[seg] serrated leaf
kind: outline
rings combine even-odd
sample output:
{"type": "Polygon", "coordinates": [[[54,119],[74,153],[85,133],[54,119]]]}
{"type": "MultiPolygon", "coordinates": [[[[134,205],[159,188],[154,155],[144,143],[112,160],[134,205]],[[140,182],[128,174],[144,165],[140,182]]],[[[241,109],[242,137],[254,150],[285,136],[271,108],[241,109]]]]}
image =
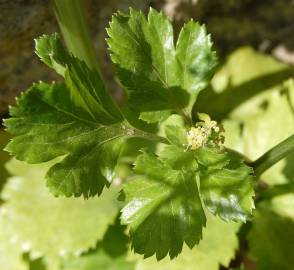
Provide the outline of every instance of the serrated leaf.
{"type": "Polygon", "coordinates": [[[207,225],[203,232],[203,238],[199,245],[190,250],[186,246],[179,257],[172,260],[166,258],[159,262],[154,258],[142,259],[137,256],[134,258],[138,261],[134,270],[184,270],[218,270],[220,265],[220,264],[226,267],[229,265],[231,259],[234,258],[235,251],[238,246],[238,239],[236,235],[240,224],[236,223],[228,223],[223,221],[209,214],[207,216],[207,225]]]}
{"type": "Polygon", "coordinates": [[[18,100],[16,106],[11,108],[10,113],[12,117],[5,121],[5,125],[12,134],[17,136],[7,145],[6,150],[13,154],[17,159],[25,161],[29,163],[41,163],[63,155],[67,155],[64,160],[52,167],[47,175],[48,182],[47,183],[52,192],[56,195],[77,196],[83,195],[86,197],[93,196],[102,192],[103,187],[111,182],[113,175],[113,171],[119,153],[120,139],[125,136],[127,130],[121,122],[105,124],[100,123],[88,116],[85,111],[74,105],[71,101],[69,89],[63,84],[54,84],[51,86],[44,83],[35,85],[21,96],[18,100]]]}
{"type": "Polygon", "coordinates": [[[102,239],[109,224],[113,223],[118,211],[118,206],[116,202],[117,191],[113,188],[104,193],[100,198],[92,198],[85,200],[82,198],[56,198],[52,196],[44,186],[42,180],[46,171],[50,164],[36,165],[32,166],[16,160],[12,160],[8,165],[9,172],[16,175],[11,177],[3,190],[2,197],[4,201],[3,208],[6,212],[0,217],[8,231],[8,235],[15,240],[14,247],[25,251],[40,255],[44,255],[45,262],[51,262],[47,265],[58,265],[60,258],[78,254],[91,248],[95,247],[98,240],[102,239]]]}
{"type": "Polygon", "coordinates": [[[124,186],[122,197],[126,200],[127,204],[123,209],[121,219],[124,224],[130,224],[130,234],[134,251],[147,257],[156,254],[157,259],[160,260],[168,254],[172,258],[176,257],[181,251],[184,242],[191,248],[202,238],[202,227],[205,226],[206,220],[204,212],[202,208],[195,176],[194,173],[174,170],[151,154],[144,153],[137,158],[135,169],[137,173],[145,174],[136,176],[124,186]]]}
{"type": "MultiPolygon", "coordinates": [[[[164,147],[159,154],[159,159],[175,170],[192,171],[197,178],[199,174],[200,186],[200,195],[209,211],[227,221],[232,220],[241,221],[245,222],[248,217],[252,214],[252,210],[254,206],[253,198],[254,194],[253,185],[253,170],[249,166],[245,165],[242,159],[236,154],[207,147],[203,147],[194,151],[178,147],[174,145],[170,145],[164,147]]],[[[147,165],[144,170],[147,171],[147,165]]]]}
{"type": "Polygon", "coordinates": [[[254,204],[252,196],[254,195],[252,169],[244,164],[243,160],[236,154],[223,150],[206,146],[195,150],[174,145],[168,145],[159,151],[158,155],[143,153],[137,160],[135,164],[135,171],[137,175],[124,186],[121,197],[128,203],[123,209],[121,218],[124,223],[130,225],[132,245],[135,251],[147,257],[156,254],[158,261],[169,254],[172,259],[181,251],[183,242],[191,248],[200,241],[202,228],[205,224],[205,215],[202,208],[201,199],[210,212],[226,221],[232,220],[245,222],[251,214],[254,204]],[[175,217],[180,233],[178,236],[172,229],[172,217],[175,217]],[[169,203],[173,203],[176,206],[170,207],[169,203]],[[199,190],[197,183],[201,184],[199,190]],[[187,234],[190,240],[184,235],[187,234]]]}
{"type": "Polygon", "coordinates": [[[164,15],[150,8],[147,21],[143,13],[130,9],[130,16],[121,12],[114,15],[110,24],[110,28],[107,30],[109,37],[107,41],[111,52],[111,57],[117,69],[117,73],[120,80],[123,85],[127,90],[129,95],[129,102],[136,110],[140,110],[142,119],[152,123],[152,117],[154,117],[153,122],[164,120],[172,111],[178,111],[186,107],[190,109],[196,99],[197,94],[205,87],[213,74],[213,70],[216,64],[216,58],[214,53],[211,49],[212,45],[204,27],[192,21],[185,25],[180,33],[178,41],[175,48],[174,43],[173,28],[168,18],[164,15]]]}
{"type": "MultiPolygon", "coordinates": [[[[214,153],[214,158],[210,157],[209,161],[213,163],[204,167],[200,167],[200,193],[205,205],[211,213],[219,216],[226,221],[233,220],[246,222],[247,218],[252,214],[252,210],[254,207],[253,195],[254,197],[253,182],[253,169],[243,163],[243,160],[235,154],[231,153],[224,153],[220,154],[214,153]]],[[[205,159],[206,163],[209,160],[205,159]]]]}
{"type": "Polygon", "coordinates": [[[50,35],[44,35],[36,39],[35,40],[35,53],[39,56],[40,60],[50,67],[54,69],[57,73],[63,76],[64,76],[66,67],[66,63],[70,61],[69,59],[70,57],[68,53],[66,53],[61,42],[57,33],[50,35]]]}
{"type": "Polygon", "coordinates": [[[36,40],[36,52],[45,63],[65,77],[65,84],[56,84],[50,85],[43,83],[35,84],[18,99],[15,107],[10,110],[11,118],[6,120],[5,124],[9,132],[16,136],[5,148],[18,159],[31,163],[41,163],[63,155],[67,155],[64,160],[52,167],[47,175],[47,184],[52,192],[56,195],[77,196],[83,195],[85,197],[93,196],[101,193],[104,186],[108,186],[112,180],[114,167],[120,150],[121,138],[127,135],[127,129],[123,123],[121,114],[106,91],[103,83],[98,73],[88,68],[85,63],[70,55],[63,47],[57,35],[48,36],[45,35],[36,40]]]}
{"type": "Polygon", "coordinates": [[[210,37],[206,32],[205,26],[201,26],[191,20],[191,21],[184,25],[180,32],[176,47],[176,58],[178,63],[177,68],[177,76],[181,82],[181,87],[192,94],[192,98],[189,105],[191,110],[197,97],[198,93],[206,87],[210,81],[217,63],[216,53],[212,49],[212,43],[210,37]]]}
{"type": "Polygon", "coordinates": [[[42,61],[57,72],[59,72],[60,67],[56,68],[57,64],[63,67],[64,71],[61,75],[65,78],[65,82],[69,90],[72,103],[78,107],[82,108],[86,112],[90,118],[103,124],[115,123],[123,119],[122,118],[121,114],[106,90],[103,82],[100,76],[96,71],[91,69],[82,61],[68,53],[63,47],[57,33],[50,36],[44,35],[36,39],[36,52],[42,61]]]}

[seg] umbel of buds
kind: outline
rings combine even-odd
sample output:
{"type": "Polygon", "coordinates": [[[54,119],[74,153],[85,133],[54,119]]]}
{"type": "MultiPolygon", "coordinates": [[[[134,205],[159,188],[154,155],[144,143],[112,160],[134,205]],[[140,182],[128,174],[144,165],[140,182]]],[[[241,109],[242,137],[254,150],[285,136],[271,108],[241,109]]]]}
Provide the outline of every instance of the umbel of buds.
{"type": "Polygon", "coordinates": [[[224,131],[223,127],[216,122],[217,121],[212,121],[209,115],[202,113],[198,113],[198,117],[200,121],[195,124],[195,127],[192,127],[187,133],[188,148],[192,150],[195,150],[203,146],[207,145],[220,147],[224,142],[224,137],[223,133],[224,131]]]}

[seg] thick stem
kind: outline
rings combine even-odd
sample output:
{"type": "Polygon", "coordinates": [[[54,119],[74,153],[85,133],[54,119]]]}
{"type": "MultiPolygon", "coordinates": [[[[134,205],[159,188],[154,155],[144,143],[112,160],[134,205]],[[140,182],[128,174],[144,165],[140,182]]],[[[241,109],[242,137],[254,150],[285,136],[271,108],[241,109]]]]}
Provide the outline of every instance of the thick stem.
{"type": "Polygon", "coordinates": [[[271,149],[262,156],[252,163],[250,164],[254,169],[256,175],[259,176],[265,171],[275,164],[276,163],[285,157],[294,152],[294,134],[293,134],[285,140],[271,149]]]}
{"type": "Polygon", "coordinates": [[[85,61],[88,66],[95,69],[100,73],[99,64],[98,64],[93,44],[91,40],[85,20],[85,16],[83,7],[81,4],[80,0],[53,0],[54,6],[55,11],[61,31],[67,46],[71,53],[81,60],[85,61]]]}

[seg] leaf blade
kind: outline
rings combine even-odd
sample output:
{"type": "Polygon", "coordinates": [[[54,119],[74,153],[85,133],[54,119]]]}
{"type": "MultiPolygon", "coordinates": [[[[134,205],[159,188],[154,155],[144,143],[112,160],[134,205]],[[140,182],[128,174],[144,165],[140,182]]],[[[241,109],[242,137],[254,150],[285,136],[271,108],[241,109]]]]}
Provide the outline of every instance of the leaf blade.
{"type": "Polygon", "coordinates": [[[211,49],[211,42],[209,36],[206,35],[205,28],[192,22],[183,28],[176,49],[173,41],[174,39],[173,28],[168,18],[164,15],[150,8],[147,20],[142,13],[130,9],[130,14],[118,13],[114,16],[107,31],[109,37],[107,41],[111,54],[112,60],[116,68],[118,77],[129,94],[129,103],[144,115],[140,118],[150,123],[155,111],[157,117],[152,121],[157,122],[166,119],[167,109],[178,112],[183,110],[182,114],[187,115],[186,108],[190,110],[196,99],[196,93],[204,88],[207,84],[212,75],[216,62],[216,58],[214,53],[211,49]],[[187,30],[194,35],[191,39],[186,35],[187,30]],[[145,102],[146,93],[153,94],[148,96],[149,102],[145,102]],[[162,110],[165,117],[158,117],[162,110]]]}
{"type": "Polygon", "coordinates": [[[132,246],[137,253],[144,254],[144,257],[149,257],[156,254],[158,261],[168,254],[172,258],[176,257],[181,251],[184,242],[191,248],[200,241],[202,234],[202,227],[205,226],[206,220],[202,207],[197,185],[194,173],[173,170],[153,155],[145,153],[137,158],[135,170],[139,173],[141,172],[145,175],[139,175],[125,185],[123,189],[123,195],[128,204],[123,208],[121,218],[123,222],[130,225],[130,230],[132,242],[132,246]]]}

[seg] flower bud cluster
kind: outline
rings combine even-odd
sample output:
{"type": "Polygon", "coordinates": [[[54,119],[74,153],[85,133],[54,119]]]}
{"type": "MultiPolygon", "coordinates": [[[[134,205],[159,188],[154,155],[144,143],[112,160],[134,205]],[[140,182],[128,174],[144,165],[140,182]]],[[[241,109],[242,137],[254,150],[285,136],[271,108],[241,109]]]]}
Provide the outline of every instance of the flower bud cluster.
{"type": "Polygon", "coordinates": [[[224,143],[224,138],[223,134],[224,130],[222,126],[220,125],[215,121],[211,121],[210,117],[208,115],[200,114],[199,117],[201,121],[196,123],[195,127],[192,127],[187,133],[188,148],[192,150],[195,150],[205,145],[208,145],[219,146],[224,143]]]}

